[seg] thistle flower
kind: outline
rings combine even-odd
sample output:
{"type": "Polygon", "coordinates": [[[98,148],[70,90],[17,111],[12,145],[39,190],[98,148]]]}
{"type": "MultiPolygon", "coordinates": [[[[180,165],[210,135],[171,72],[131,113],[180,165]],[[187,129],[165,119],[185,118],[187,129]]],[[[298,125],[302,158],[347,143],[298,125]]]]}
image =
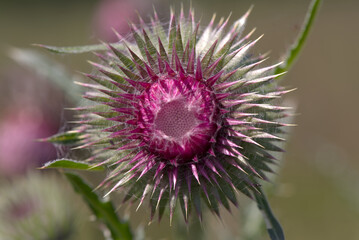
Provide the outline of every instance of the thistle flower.
{"type": "Polygon", "coordinates": [[[5,176],[10,176],[18,174],[24,174],[27,170],[43,163],[56,156],[55,148],[48,143],[40,143],[35,140],[39,138],[48,135],[53,132],[52,122],[46,121],[42,118],[42,113],[38,106],[28,106],[22,105],[21,107],[13,105],[11,110],[7,110],[0,122],[0,175],[5,176]]]}
{"type": "Polygon", "coordinates": [[[85,223],[86,219],[83,209],[74,207],[76,206],[73,195],[64,194],[68,189],[63,185],[59,184],[59,180],[53,176],[42,176],[34,173],[30,173],[25,177],[19,178],[9,184],[3,184],[1,187],[0,212],[0,239],[34,239],[38,240],[59,239],[78,239],[79,235],[78,230],[80,219],[85,223]]]}
{"type": "MultiPolygon", "coordinates": [[[[56,149],[51,143],[45,142],[39,142],[38,139],[51,135],[57,132],[60,126],[60,118],[64,102],[63,94],[57,89],[41,75],[37,75],[34,71],[30,71],[23,67],[15,66],[10,65],[7,69],[0,69],[0,102],[2,107],[0,107],[0,177],[12,177],[24,174],[30,169],[41,166],[46,162],[57,157],[56,149]]],[[[13,49],[9,52],[9,56],[19,63],[21,62],[20,58],[26,61],[35,62],[34,60],[19,49],[13,49]]],[[[40,71],[44,71],[42,67],[40,71]]]]}
{"type": "Polygon", "coordinates": [[[119,33],[123,35],[127,34],[130,30],[128,25],[128,21],[136,21],[137,11],[141,11],[142,12],[149,9],[151,5],[151,1],[145,0],[120,0],[122,1],[114,0],[101,0],[96,8],[95,12],[94,21],[94,25],[96,36],[106,41],[111,42],[115,42],[117,39],[116,35],[112,29],[114,29],[119,33]]]}
{"type": "Polygon", "coordinates": [[[92,148],[93,154],[88,160],[108,167],[110,171],[101,186],[110,189],[107,194],[122,189],[127,191],[123,202],[139,200],[138,208],[147,197],[150,203],[151,221],[157,211],[160,220],[168,205],[171,220],[177,203],[179,203],[186,221],[193,210],[201,220],[204,202],[218,217],[220,204],[230,211],[230,202],[237,206],[236,192],[239,191],[252,198],[252,191],[257,191],[259,179],[267,179],[266,172],[271,172],[270,164],[276,160],[269,152],[282,151],[273,141],[283,140],[277,136],[284,125],[277,120],[286,116],[285,107],[275,105],[275,100],[289,91],[275,85],[274,79],[280,75],[273,75],[273,70],[278,64],[261,68],[258,66],[267,59],[265,55],[254,56],[248,52],[260,38],[253,41],[248,40],[254,31],[242,36],[249,11],[227,29],[229,19],[222,19],[216,24],[214,15],[208,26],[203,29],[194,21],[194,12],[190,10],[187,18],[182,10],[178,19],[171,10],[170,21],[167,34],[155,12],[151,26],[147,26],[140,18],[140,26],[131,25],[132,39],[121,38],[117,44],[107,45],[109,51],[105,55],[97,54],[103,63],[92,63],[98,70],[98,74],[87,74],[96,84],[78,83],[91,89],[83,97],[96,103],[75,109],[81,112],[81,130],[86,138],[80,148],[92,148]]]}

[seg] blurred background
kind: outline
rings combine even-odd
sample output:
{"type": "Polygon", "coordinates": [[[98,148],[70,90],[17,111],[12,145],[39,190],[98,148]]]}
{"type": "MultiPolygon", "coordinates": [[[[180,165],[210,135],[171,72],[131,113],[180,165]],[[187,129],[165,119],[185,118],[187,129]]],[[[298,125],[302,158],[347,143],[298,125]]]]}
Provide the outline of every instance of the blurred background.
{"type": "MultiPolygon", "coordinates": [[[[276,187],[269,200],[287,236],[290,240],[317,239],[335,240],[340,239],[359,239],[359,149],[358,145],[359,127],[358,121],[359,69],[357,65],[359,53],[359,31],[357,25],[359,21],[359,2],[352,0],[324,0],[317,19],[299,60],[285,77],[283,85],[298,89],[283,100],[296,105],[298,114],[293,121],[299,125],[291,129],[276,187]]],[[[92,68],[86,61],[95,58],[93,54],[65,55],[52,54],[30,45],[36,43],[58,46],[70,46],[92,44],[102,41],[117,41],[111,30],[112,27],[125,36],[128,32],[127,19],[136,20],[136,8],[146,21],[154,4],[164,22],[168,19],[170,5],[174,5],[178,11],[180,7],[179,1],[155,0],[81,0],[63,0],[59,1],[39,0],[1,0],[0,5],[0,199],[6,194],[3,186],[29,176],[29,170],[65,154],[66,150],[56,149],[50,144],[38,142],[34,140],[48,136],[68,128],[65,120],[71,120],[71,115],[62,108],[72,106],[77,102],[73,99],[71,82],[79,72],[91,72],[92,68]],[[17,49],[25,48],[40,52],[41,56],[34,52],[26,53],[35,54],[39,68],[34,68],[32,62],[27,60],[27,55],[17,49]],[[68,82],[69,93],[61,90],[61,78],[68,82]],[[62,71],[46,70],[49,66],[56,66],[62,71]]],[[[232,13],[231,22],[240,17],[250,6],[254,5],[247,27],[247,32],[256,27],[255,37],[264,34],[254,51],[258,53],[271,52],[267,65],[277,62],[293,42],[299,32],[310,1],[260,0],[191,0],[196,13],[196,19],[206,23],[214,12],[225,17],[232,13]]],[[[224,213],[223,220],[209,218],[203,225],[209,239],[237,239],[244,223],[240,223],[238,211],[231,214],[224,213]]],[[[134,214],[134,225],[144,225],[147,239],[175,239],[165,221],[148,226],[141,213],[149,215],[147,210],[134,214]]],[[[83,217],[84,227],[93,228],[88,217],[83,217]]],[[[101,239],[94,229],[93,239],[101,239]]],[[[185,10],[190,5],[190,1],[184,0],[185,10]]],[[[74,239],[91,239],[83,236],[74,239]]],[[[4,216],[0,208],[0,218],[4,216]]],[[[63,196],[71,195],[72,190],[63,196]]]]}

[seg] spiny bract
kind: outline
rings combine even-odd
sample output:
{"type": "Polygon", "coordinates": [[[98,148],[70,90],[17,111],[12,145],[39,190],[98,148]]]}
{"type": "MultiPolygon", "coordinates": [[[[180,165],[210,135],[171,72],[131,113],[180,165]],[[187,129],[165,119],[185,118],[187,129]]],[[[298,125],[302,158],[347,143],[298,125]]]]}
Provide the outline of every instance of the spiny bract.
{"type": "Polygon", "coordinates": [[[105,55],[97,54],[104,63],[100,64],[92,63],[98,70],[98,74],[86,75],[98,84],[79,83],[93,90],[83,96],[97,104],[75,109],[82,112],[81,131],[85,133],[86,139],[81,147],[94,149],[90,159],[108,167],[111,171],[101,186],[110,188],[109,193],[124,187],[126,194],[124,201],[139,200],[139,207],[145,199],[149,198],[152,219],[157,211],[160,220],[168,204],[171,220],[177,202],[179,202],[186,222],[192,209],[201,219],[202,213],[202,206],[205,202],[210,210],[219,215],[219,206],[223,205],[226,209],[230,210],[229,201],[237,206],[236,193],[237,189],[251,198],[253,191],[257,191],[259,179],[266,179],[265,172],[272,172],[268,164],[273,163],[274,157],[267,151],[282,151],[272,142],[282,140],[275,135],[281,133],[280,127],[285,126],[277,120],[286,116],[284,107],[273,105],[273,101],[289,91],[275,85],[274,79],[279,75],[273,75],[273,70],[278,64],[262,68],[257,68],[265,59],[264,55],[254,57],[248,52],[260,38],[253,41],[248,40],[253,32],[241,37],[249,11],[227,30],[228,20],[221,20],[215,25],[215,16],[203,31],[194,20],[194,14],[191,9],[187,18],[182,11],[178,19],[171,10],[170,22],[167,33],[155,12],[150,27],[141,20],[140,26],[131,25],[132,31],[131,38],[120,38],[119,43],[107,45],[109,50],[105,55]]]}

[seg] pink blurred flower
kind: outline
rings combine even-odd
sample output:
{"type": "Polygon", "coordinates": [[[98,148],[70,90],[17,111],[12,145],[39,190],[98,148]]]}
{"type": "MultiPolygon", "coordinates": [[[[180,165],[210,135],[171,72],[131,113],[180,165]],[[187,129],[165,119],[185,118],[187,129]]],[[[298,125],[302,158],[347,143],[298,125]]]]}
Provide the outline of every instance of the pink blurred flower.
{"type": "Polygon", "coordinates": [[[0,176],[12,177],[14,175],[23,174],[28,170],[39,166],[45,162],[56,158],[56,149],[50,144],[37,141],[37,139],[44,138],[52,135],[58,131],[60,124],[60,117],[62,108],[64,103],[64,98],[62,92],[58,89],[51,85],[49,81],[31,72],[15,66],[12,66],[1,72],[0,79],[1,79],[0,88],[0,176]]]}
{"type": "Polygon", "coordinates": [[[56,154],[54,147],[47,143],[38,142],[37,139],[48,136],[54,133],[54,127],[47,123],[44,118],[41,109],[35,106],[21,106],[6,112],[0,124],[0,174],[8,176],[25,172],[28,168],[38,166],[42,163],[54,158],[56,154]]]}
{"type": "Polygon", "coordinates": [[[128,21],[138,22],[136,10],[140,12],[144,11],[150,7],[151,1],[149,0],[102,0],[96,10],[95,15],[95,35],[105,41],[112,42],[117,41],[117,37],[113,30],[113,29],[117,31],[121,35],[125,36],[129,33],[130,29],[128,25],[128,21]]]}

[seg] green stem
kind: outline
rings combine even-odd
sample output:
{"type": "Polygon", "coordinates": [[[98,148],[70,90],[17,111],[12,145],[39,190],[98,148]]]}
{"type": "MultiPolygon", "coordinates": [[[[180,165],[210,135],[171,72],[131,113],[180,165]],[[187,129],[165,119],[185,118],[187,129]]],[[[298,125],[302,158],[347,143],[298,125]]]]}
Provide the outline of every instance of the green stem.
{"type": "Polygon", "coordinates": [[[71,173],[65,173],[65,175],[72,185],[75,191],[81,195],[95,216],[105,224],[110,231],[113,240],[132,240],[133,236],[128,222],[122,220],[116,215],[115,209],[110,201],[104,201],[100,200],[97,194],[93,192],[92,188],[83,181],[78,175],[71,173]]]}
{"type": "Polygon", "coordinates": [[[262,190],[263,189],[259,189],[259,192],[254,192],[254,195],[259,209],[262,213],[264,218],[268,233],[269,233],[271,239],[274,240],[283,240],[285,239],[283,231],[281,226],[278,221],[275,217],[266,198],[262,190]]]}
{"type": "Polygon", "coordinates": [[[285,56],[283,64],[282,64],[276,68],[274,72],[275,74],[279,74],[288,71],[298,57],[308,37],[310,31],[313,25],[315,19],[317,15],[319,8],[320,5],[322,1],[320,0],[313,0],[310,6],[306,17],[301,29],[301,31],[297,38],[295,42],[288,51],[288,52],[285,56]]]}

